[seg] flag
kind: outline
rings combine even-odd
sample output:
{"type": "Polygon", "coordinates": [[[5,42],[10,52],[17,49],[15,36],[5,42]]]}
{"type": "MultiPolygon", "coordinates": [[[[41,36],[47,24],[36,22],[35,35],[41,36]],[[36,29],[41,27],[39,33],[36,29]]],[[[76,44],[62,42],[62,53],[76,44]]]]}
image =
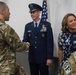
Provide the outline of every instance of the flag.
{"type": "Polygon", "coordinates": [[[46,0],[43,0],[42,7],[43,8],[41,17],[43,21],[46,21],[48,18],[47,8],[47,4],[46,0]]]}

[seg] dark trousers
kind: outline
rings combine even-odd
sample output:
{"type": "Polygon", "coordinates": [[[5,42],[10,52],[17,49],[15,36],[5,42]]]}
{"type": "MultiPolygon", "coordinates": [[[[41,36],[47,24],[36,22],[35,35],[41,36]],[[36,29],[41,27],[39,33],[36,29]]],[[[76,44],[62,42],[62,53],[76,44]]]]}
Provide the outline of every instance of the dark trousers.
{"type": "Polygon", "coordinates": [[[30,69],[30,71],[31,75],[49,75],[48,66],[47,67],[45,63],[38,64],[34,63],[29,63],[30,69]]]}

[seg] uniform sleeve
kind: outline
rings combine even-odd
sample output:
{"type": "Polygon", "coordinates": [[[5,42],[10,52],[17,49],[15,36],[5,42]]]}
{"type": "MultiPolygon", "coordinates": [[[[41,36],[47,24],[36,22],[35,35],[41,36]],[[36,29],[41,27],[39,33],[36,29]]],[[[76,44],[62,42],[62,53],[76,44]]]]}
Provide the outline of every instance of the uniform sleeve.
{"type": "Polygon", "coordinates": [[[51,25],[52,24],[48,23],[47,32],[47,59],[52,59],[53,57],[53,50],[54,46],[53,42],[54,42],[53,38],[53,34],[52,30],[51,25]]]}
{"type": "Polygon", "coordinates": [[[28,32],[27,28],[27,25],[25,25],[24,33],[23,38],[23,40],[21,41],[26,42],[30,42],[28,41],[28,37],[27,30],[28,32]]]}
{"type": "Polygon", "coordinates": [[[13,50],[20,51],[27,50],[27,46],[25,42],[24,43],[22,42],[21,41],[19,37],[15,31],[9,26],[7,25],[3,30],[2,28],[2,32],[4,39],[4,41],[7,43],[5,44],[9,46],[7,47],[9,47],[13,50]]]}

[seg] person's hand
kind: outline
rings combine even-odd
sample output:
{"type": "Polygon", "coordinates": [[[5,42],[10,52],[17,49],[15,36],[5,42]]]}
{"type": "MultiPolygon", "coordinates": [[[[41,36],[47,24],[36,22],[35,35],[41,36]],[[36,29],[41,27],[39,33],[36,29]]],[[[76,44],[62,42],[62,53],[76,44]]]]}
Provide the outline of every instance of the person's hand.
{"type": "Polygon", "coordinates": [[[29,47],[30,45],[30,43],[28,42],[26,42],[29,47]]]}
{"type": "Polygon", "coordinates": [[[51,63],[52,65],[52,60],[51,59],[47,59],[46,64],[48,67],[51,63]]]}
{"type": "Polygon", "coordinates": [[[27,50],[29,49],[30,45],[30,43],[28,42],[26,42],[26,46],[27,50]]]}

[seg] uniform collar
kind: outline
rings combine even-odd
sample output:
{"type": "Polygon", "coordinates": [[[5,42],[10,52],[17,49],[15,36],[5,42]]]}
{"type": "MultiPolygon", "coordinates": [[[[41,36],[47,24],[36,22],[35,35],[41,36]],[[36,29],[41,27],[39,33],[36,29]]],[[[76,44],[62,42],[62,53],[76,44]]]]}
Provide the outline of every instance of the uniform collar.
{"type": "Polygon", "coordinates": [[[34,28],[35,26],[35,22],[36,24],[37,23],[37,27],[38,27],[41,20],[40,18],[37,22],[36,22],[34,20],[34,28]]]}
{"type": "Polygon", "coordinates": [[[0,24],[4,24],[5,22],[5,21],[0,19],[0,24]]]}

